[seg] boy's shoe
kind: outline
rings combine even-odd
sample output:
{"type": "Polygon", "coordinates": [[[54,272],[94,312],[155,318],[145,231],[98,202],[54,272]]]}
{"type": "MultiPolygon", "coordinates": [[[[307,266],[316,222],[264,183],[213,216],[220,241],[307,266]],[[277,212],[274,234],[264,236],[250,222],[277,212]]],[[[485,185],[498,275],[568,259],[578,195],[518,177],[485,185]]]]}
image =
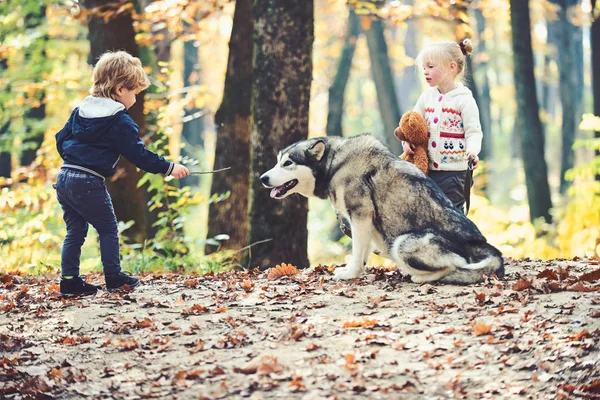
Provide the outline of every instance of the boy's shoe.
{"type": "Polygon", "coordinates": [[[60,297],[72,297],[93,295],[96,294],[100,286],[90,284],[85,281],[82,276],[76,276],[69,279],[62,278],[60,282],[60,297]]]}
{"type": "Polygon", "coordinates": [[[139,285],[140,281],[138,278],[134,277],[122,272],[117,273],[119,274],[109,275],[105,275],[106,283],[106,287],[109,292],[113,292],[120,289],[124,289],[126,285],[131,289],[132,289],[139,285]]]}

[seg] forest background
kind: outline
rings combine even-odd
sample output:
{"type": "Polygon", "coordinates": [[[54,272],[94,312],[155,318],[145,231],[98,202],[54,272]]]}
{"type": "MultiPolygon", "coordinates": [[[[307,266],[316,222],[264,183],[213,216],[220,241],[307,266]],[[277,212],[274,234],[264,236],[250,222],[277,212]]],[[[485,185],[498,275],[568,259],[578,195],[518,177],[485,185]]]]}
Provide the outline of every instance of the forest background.
{"type": "MultiPolygon", "coordinates": [[[[492,243],[507,256],[518,258],[568,258],[598,255],[600,218],[600,122],[600,78],[600,28],[595,19],[599,10],[595,0],[511,0],[447,1],[443,0],[369,1],[315,0],[269,2],[261,0],[169,0],[105,1],[3,0],[0,9],[0,270],[34,273],[58,272],[65,228],[52,186],[61,164],[53,139],[72,111],[88,93],[93,62],[106,50],[123,49],[141,58],[153,82],[130,111],[150,148],[199,172],[231,166],[227,172],[194,176],[179,182],[140,172],[126,162],[121,162],[116,176],[107,182],[120,223],[124,269],[132,270],[204,272],[238,266],[267,268],[283,262],[300,266],[342,263],[351,243],[340,232],[329,202],[295,196],[281,201],[271,200],[257,178],[274,164],[277,151],[304,137],[373,133],[399,155],[401,149],[392,133],[402,113],[411,109],[425,86],[413,61],[420,48],[433,41],[471,38],[475,46],[466,79],[480,107],[484,138],[481,166],[477,171],[470,217],[492,243]]],[[[82,270],[101,270],[96,234],[91,228],[82,259],[82,270]]],[[[373,256],[371,265],[387,263],[373,256]]]]}

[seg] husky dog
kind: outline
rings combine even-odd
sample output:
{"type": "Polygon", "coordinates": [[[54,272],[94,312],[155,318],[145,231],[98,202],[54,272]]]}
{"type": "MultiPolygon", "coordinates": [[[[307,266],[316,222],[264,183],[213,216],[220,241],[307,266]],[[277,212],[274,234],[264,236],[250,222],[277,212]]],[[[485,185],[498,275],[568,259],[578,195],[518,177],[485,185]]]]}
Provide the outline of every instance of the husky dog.
{"type": "Polygon", "coordinates": [[[350,279],[359,277],[364,272],[368,256],[375,250],[385,257],[392,259],[402,271],[411,275],[413,282],[418,283],[435,281],[453,284],[468,284],[483,281],[483,274],[504,277],[504,264],[501,252],[488,243],[478,229],[443,193],[437,185],[414,165],[399,158],[370,133],[348,138],[322,137],[301,141],[291,145],[279,153],[276,166],[261,176],[262,185],[271,189],[270,197],[280,200],[294,193],[330,199],[337,211],[349,221],[352,235],[352,257],[346,268],[339,268],[334,271],[336,279],[350,279]]]}

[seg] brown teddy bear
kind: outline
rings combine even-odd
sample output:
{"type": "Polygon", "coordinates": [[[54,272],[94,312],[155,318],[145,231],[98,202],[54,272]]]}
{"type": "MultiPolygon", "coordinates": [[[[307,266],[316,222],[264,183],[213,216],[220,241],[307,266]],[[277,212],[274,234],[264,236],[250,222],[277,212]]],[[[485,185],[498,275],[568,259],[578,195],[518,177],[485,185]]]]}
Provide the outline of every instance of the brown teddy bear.
{"type": "Polygon", "coordinates": [[[426,121],[418,112],[412,111],[407,111],[402,117],[397,128],[395,129],[394,133],[397,138],[402,141],[406,141],[413,145],[414,149],[414,155],[410,155],[406,153],[401,154],[401,158],[414,164],[426,174],[428,173],[429,162],[427,153],[428,139],[428,129],[426,121]]]}

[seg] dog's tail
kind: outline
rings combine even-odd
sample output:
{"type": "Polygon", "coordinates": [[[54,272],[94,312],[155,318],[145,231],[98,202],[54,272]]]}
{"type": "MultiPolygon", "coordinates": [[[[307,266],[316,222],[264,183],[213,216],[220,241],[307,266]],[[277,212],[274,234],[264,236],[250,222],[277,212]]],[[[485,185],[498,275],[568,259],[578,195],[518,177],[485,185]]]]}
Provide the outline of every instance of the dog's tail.
{"type": "Polygon", "coordinates": [[[439,282],[443,283],[461,285],[466,285],[483,281],[483,275],[489,276],[494,274],[498,277],[504,277],[504,262],[500,251],[488,243],[483,244],[479,244],[475,246],[468,246],[467,249],[470,256],[469,259],[470,263],[460,267],[458,267],[446,276],[440,279],[439,282]]]}

